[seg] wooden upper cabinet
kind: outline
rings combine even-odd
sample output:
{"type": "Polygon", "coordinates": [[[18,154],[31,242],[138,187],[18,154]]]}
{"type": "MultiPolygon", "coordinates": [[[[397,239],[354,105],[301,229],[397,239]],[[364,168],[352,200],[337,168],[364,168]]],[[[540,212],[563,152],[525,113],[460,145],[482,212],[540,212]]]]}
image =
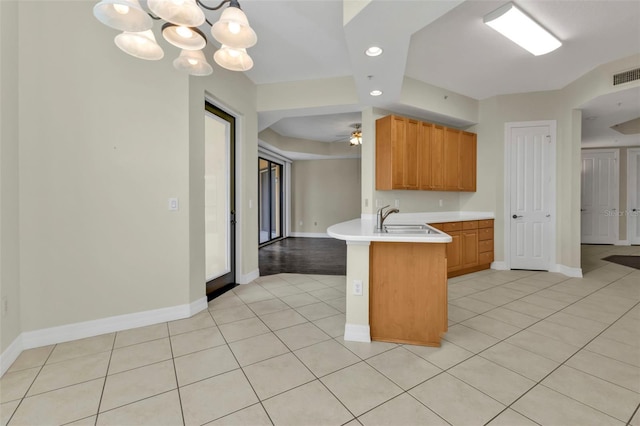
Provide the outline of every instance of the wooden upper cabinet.
{"type": "Polygon", "coordinates": [[[432,189],[432,177],[431,173],[432,169],[431,162],[431,152],[432,124],[424,122],[419,122],[418,141],[418,169],[419,189],[426,190],[432,189]]]}
{"type": "Polygon", "coordinates": [[[390,115],[376,120],[376,190],[411,189],[450,191],[475,191],[476,183],[476,134],[403,117],[390,115]]]}
{"type": "Polygon", "coordinates": [[[418,189],[419,182],[418,171],[418,145],[419,121],[392,115],[376,120],[376,190],[405,189],[418,189]]]}
{"type": "Polygon", "coordinates": [[[444,134],[444,189],[450,191],[459,191],[459,145],[460,131],[455,129],[446,128],[444,134]]]}
{"type": "Polygon", "coordinates": [[[476,192],[476,164],[477,142],[477,135],[473,133],[463,131],[460,135],[459,144],[459,190],[463,191],[476,192]]]}
{"type": "Polygon", "coordinates": [[[417,120],[405,119],[405,134],[403,178],[402,184],[405,189],[418,189],[419,185],[418,165],[419,163],[418,149],[419,145],[419,123],[417,120]]]}
{"type": "Polygon", "coordinates": [[[431,156],[431,190],[444,190],[444,134],[445,128],[442,126],[433,125],[431,132],[431,144],[430,148],[431,156]]]}

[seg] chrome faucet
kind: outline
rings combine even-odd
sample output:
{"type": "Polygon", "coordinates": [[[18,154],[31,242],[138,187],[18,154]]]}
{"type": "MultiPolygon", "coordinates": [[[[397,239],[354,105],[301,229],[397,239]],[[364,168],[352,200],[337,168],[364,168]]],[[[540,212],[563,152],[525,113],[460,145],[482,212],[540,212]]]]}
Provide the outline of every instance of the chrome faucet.
{"type": "Polygon", "coordinates": [[[377,214],[377,218],[376,229],[379,230],[383,230],[383,225],[386,218],[392,213],[399,213],[399,210],[397,208],[393,208],[385,212],[383,212],[387,207],[391,207],[388,205],[378,209],[377,214]]]}

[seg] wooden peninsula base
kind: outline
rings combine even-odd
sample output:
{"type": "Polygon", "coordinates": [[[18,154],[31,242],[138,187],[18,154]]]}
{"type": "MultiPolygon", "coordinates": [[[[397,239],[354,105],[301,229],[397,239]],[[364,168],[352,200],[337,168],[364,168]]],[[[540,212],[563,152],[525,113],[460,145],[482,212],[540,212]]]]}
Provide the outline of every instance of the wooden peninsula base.
{"type": "Polygon", "coordinates": [[[447,330],[448,323],[447,314],[447,264],[445,244],[431,243],[385,242],[372,242],[370,246],[370,294],[369,307],[371,340],[431,346],[440,346],[440,338],[447,330]]]}

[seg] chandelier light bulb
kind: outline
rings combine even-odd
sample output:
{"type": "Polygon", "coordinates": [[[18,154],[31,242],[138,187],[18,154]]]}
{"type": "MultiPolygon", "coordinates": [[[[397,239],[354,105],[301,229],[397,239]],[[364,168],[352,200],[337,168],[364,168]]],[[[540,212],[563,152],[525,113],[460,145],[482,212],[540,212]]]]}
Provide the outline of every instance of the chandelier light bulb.
{"type": "Polygon", "coordinates": [[[184,38],[190,38],[193,36],[193,32],[187,27],[182,26],[178,26],[176,29],[176,33],[180,36],[184,38]]]}
{"type": "Polygon", "coordinates": [[[113,7],[116,12],[122,15],[124,15],[128,14],[130,10],[129,6],[125,5],[118,4],[114,4],[113,7]]]}
{"type": "Polygon", "coordinates": [[[230,22],[229,22],[228,26],[229,32],[233,34],[237,34],[240,32],[241,28],[240,24],[234,21],[230,22]]]}
{"type": "Polygon", "coordinates": [[[187,59],[188,63],[192,65],[194,65],[198,64],[199,61],[196,59],[191,58],[187,59]]]}

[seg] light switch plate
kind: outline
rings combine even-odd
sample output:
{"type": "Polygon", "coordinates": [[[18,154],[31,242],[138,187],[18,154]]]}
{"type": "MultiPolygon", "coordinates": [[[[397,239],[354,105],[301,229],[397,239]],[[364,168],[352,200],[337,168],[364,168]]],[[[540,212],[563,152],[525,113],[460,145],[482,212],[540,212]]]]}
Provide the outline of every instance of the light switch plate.
{"type": "Polygon", "coordinates": [[[171,211],[178,211],[179,209],[179,203],[178,198],[169,198],[168,201],[168,209],[171,211]]]}

